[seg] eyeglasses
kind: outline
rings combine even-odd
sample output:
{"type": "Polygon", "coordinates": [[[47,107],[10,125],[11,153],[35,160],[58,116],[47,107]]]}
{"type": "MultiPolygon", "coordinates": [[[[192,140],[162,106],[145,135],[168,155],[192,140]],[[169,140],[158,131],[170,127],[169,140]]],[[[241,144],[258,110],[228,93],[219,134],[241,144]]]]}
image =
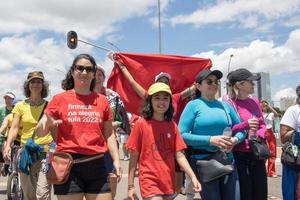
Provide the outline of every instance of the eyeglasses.
{"type": "Polygon", "coordinates": [[[92,66],[77,65],[74,65],[74,69],[79,72],[82,73],[83,73],[85,69],[86,73],[91,73],[96,71],[96,68],[92,66]]]}
{"type": "Polygon", "coordinates": [[[207,84],[208,85],[212,85],[214,82],[215,85],[219,85],[220,83],[220,81],[218,79],[214,80],[209,79],[205,79],[205,80],[207,84]]]}

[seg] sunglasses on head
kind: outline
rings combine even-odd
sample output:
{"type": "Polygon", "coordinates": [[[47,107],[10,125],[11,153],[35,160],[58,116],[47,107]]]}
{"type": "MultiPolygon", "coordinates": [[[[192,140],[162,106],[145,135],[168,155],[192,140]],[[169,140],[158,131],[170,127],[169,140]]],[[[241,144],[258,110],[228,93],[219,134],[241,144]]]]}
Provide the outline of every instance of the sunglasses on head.
{"type": "Polygon", "coordinates": [[[209,79],[205,79],[205,80],[207,84],[208,85],[212,85],[214,82],[215,85],[219,85],[220,83],[220,81],[218,79],[214,80],[209,79]]]}
{"type": "Polygon", "coordinates": [[[86,73],[96,72],[94,71],[96,71],[95,67],[91,66],[78,65],[74,65],[74,69],[79,72],[83,73],[85,69],[86,73]]]}

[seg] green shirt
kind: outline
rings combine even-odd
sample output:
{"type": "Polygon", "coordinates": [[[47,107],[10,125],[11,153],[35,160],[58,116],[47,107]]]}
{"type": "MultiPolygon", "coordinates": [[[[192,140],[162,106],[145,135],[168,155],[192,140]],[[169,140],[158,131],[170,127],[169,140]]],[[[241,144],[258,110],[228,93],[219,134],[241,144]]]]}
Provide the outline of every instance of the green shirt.
{"type": "Polygon", "coordinates": [[[8,110],[7,107],[1,107],[0,110],[0,127],[1,125],[2,124],[4,119],[7,115],[11,113],[11,110],[8,110]]]}

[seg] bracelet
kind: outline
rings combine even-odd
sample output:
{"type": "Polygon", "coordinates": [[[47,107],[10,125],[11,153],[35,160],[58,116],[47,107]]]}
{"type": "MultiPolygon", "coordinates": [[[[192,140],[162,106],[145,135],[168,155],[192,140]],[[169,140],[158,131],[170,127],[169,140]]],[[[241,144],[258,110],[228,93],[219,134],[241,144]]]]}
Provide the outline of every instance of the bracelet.
{"type": "Polygon", "coordinates": [[[133,189],[134,189],[134,184],[129,184],[128,186],[128,190],[133,189]]]}
{"type": "Polygon", "coordinates": [[[125,69],[125,65],[121,64],[119,66],[121,70],[125,69]]]}

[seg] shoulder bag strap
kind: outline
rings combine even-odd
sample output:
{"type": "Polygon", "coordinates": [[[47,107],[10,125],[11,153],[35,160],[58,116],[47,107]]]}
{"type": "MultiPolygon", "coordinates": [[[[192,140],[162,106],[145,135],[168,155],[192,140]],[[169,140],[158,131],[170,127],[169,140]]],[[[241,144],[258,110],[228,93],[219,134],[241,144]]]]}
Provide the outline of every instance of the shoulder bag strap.
{"type": "Polygon", "coordinates": [[[221,105],[222,106],[226,116],[228,124],[230,124],[229,115],[229,113],[227,112],[225,107],[222,102],[219,101],[221,105]]]}
{"type": "MultiPolygon", "coordinates": [[[[42,110],[40,114],[39,118],[37,122],[39,122],[42,117],[44,113],[45,108],[47,107],[48,101],[46,101],[42,110]]],[[[31,138],[34,139],[35,135],[36,135],[35,131],[34,131],[31,138]]]]}
{"type": "Polygon", "coordinates": [[[100,158],[104,156],[104,154],[96,154],[98,155],[88,156],[84,156],[84,157],[73,160],[73,164],[78,163],[82,163],[94,160],[100,158]]]}

